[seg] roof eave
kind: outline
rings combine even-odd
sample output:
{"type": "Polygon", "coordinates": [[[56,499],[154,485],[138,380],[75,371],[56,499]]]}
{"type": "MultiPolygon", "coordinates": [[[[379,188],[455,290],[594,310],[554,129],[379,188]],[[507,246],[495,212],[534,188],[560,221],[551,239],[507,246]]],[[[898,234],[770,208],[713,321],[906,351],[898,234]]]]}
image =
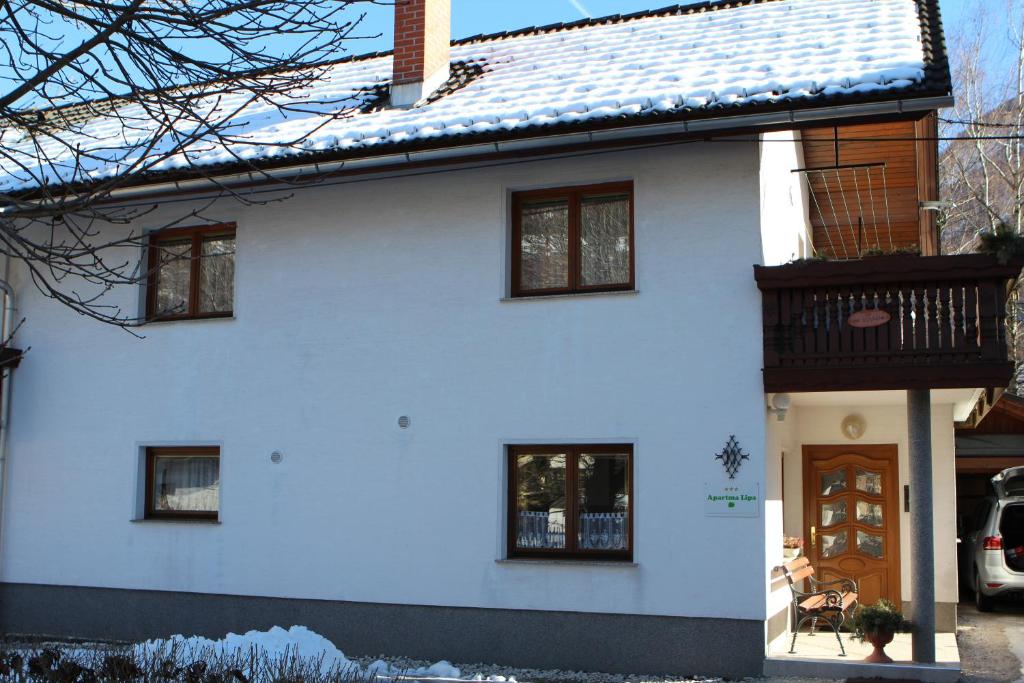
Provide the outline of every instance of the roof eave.
{"type": "Polygon", "coordinates": [[[512,137],[478,142],[467,140],[462,143],[425,149],[389,150],[382,153],[350,154],[308,162],[273,165],[233,172],[227,169],[223,172],[163,181],[158,178],[112,191],[110,197],[118,200],[139,197],[172,190],[176,193],[199,192],[209,188],[293,180],[341,172],[374,173],[415,165],[468,162],[483,156],[538,154],[567,151],[574,147],[608,146],[622,148],[671,138],[690,139],[725,134],[801,128],[833,122],[920,115],[953,105],[953,97],[947,94],[813,108],[677,120],[668,122],[610,126],[562,133],[512,137]]]}

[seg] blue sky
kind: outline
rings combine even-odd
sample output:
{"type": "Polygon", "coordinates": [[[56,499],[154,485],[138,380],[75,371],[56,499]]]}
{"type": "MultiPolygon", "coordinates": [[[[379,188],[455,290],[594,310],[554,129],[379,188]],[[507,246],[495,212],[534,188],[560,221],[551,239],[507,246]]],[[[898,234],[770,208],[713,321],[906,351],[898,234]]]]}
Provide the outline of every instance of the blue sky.
{"type": "MultiPolygon", "coordinates": [[[[529,26],[576,20],[588,15],[595,16],[633,12],[657,8],[672,4],[669,0],[452,0],[453,26],[453,37],[459,38],[481,33],[489,33],[529,26]]],[[[391,6],[366,6],[367,19],[361,28],[363,34],[382,34],[379,38],[349,42],[344,46],[347,52],[356,54],[378,50],[390,49],[393,16],[391,6]]],[[[948,28],[962,21],[966,0],[940,0],[944,23],[948,28]]]]}

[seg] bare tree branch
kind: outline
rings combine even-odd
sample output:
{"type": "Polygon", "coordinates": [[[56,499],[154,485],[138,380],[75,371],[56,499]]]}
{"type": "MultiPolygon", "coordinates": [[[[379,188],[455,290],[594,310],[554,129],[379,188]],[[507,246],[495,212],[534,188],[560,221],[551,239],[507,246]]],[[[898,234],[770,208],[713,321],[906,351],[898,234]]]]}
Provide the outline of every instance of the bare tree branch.
{"type": "Polygon", "coordinates": [[[345,45],[362,37],[357,32],[369,6],[394,4],[381,0],[0,0],[0,168],[0,253],[24,264],[31,281],[42,294],[85,316],[128,329],[144,323],[136,310],[124,310],[108,295],[116,288],[143,284],[150,274],[142,258],[147,237],[135,226],[154,207],[120,208],[109,201],[114,192],[155,171],[178,168],[211,180],[214,196],[169,216],[162,212],[160,228],[193,222],[220,198],[257,203],[219,184],[195,158],[206,150],[217,150],[224,160],[261,178],[270,179],[244,152],[258,147],[279,154],[307,152],[305,143],[326,125],[357,112],[367,99],[369,89],[357,88],[341,92],[316,87],[329,72],[329,60],[340,57],[345,45]],[[251,117],[277,117],[283,121],[304,123],[265,140],[255,139],[244,124],[251,117]]]}

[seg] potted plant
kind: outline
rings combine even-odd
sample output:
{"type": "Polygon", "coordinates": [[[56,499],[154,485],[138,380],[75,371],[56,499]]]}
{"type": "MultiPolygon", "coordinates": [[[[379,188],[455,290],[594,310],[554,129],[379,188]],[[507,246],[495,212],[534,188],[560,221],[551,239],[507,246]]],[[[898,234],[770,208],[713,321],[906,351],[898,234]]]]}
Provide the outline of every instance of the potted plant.
{"type": "Polygon", "coordinates": [[[854,632],[853,637],[862,641],[866,640],[874,646],[874,651],[863,660],[867,663],[889,663],[893,661],[884,651],[884,647],[891,643],[896,632],[909,632],[910,624],[889,600],[882,599],[877,604],[858,607],[850,621],[854,632]]]}
{"type": "Polygon", "coordinates": [[[804,542],[802,538],[785,536],[783,542],[783,549],[784,559],[789,560],[799,557],[802,553],[804,546],[804,542]]]}

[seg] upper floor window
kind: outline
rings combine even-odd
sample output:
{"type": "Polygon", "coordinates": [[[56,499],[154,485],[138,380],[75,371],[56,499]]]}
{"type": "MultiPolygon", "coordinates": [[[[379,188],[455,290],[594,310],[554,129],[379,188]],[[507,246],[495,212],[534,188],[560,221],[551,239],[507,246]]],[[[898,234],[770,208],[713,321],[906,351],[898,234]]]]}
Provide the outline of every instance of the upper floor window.
{"type": "Polygon", "coordinates": [[[147,449],[146,474],[146,499],[145,518],[150,519],[217,519],[219,510],[220,460],[220,447],[152,447],[147,449]]]}
{"type": "Polygon", "coordinates": [[[632,554],[632,445],[534,445],[509,447],[509,470],[508,557],[606,559],[629,560],[632,554]]]}
{"type": "Polygon", "coordinates": [[[147,319],[158,320],[231,316],[233,311],[233,299],[235,256],[235,227],[233,223],[208,226],[168,229],[151,235],[149,245],[149,278],[147,296],[147,319]]]}
{"type": "Polygon", "coordinates": [[[514,193],[512,203],[512,275],[511,292],[514,297],[600,291],[627,290],[634,288],[633,186],[631,182],[607,184],[514,193]]]}

